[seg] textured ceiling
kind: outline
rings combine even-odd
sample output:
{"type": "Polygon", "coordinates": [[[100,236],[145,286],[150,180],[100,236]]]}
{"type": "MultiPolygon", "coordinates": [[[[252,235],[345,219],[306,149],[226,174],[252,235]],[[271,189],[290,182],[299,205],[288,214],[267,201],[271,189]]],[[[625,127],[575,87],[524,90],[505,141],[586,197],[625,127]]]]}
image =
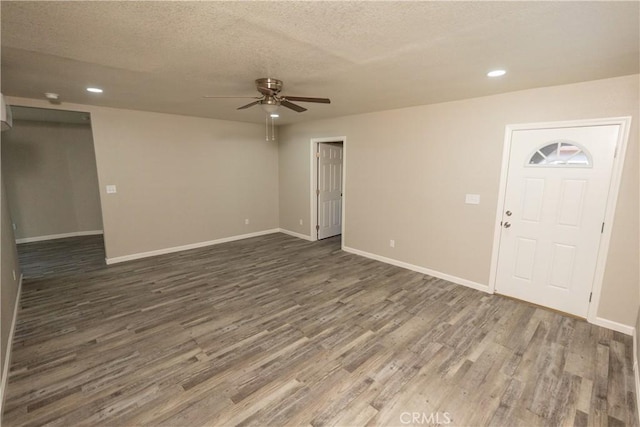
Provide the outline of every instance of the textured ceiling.
{"type": "Polygon", "coordinates": [[[44,92],[58,92],[63,103],[68,102],[254,122],[264,121],[264,114],[259,107],[239,111],[235,108],[250,101],[243,99],[202,99],[202,95],[231,96],[256,96],[253,81],[261,76],[284,80],[283,94],[332,98],[332,104],[302,104],[310,110],[300,114],[283,108],[281,124],[453,100],[531,88],[639,73],[640,2],[628,2],[246,2],[87,2],[1,2],[2,92],[8,95],[42,99],[44,92]],[[486,72],[495,68],[506,68],[509,74],[499,79],[487,79],[486,72]],[[105,90],[100,96],[85,91],[86,86],[98,86],[105,90]]]}

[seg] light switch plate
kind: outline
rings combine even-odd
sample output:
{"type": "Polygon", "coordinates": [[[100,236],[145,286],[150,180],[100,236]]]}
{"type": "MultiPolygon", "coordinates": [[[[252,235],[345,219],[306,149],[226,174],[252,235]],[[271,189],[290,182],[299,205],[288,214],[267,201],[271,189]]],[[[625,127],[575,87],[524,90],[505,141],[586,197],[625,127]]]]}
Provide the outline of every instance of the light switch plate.
{"type": "Polygon", "coordinates": [[[117,192],[116,185],[107,185],[106,188],[106,192],[109,194],[115,193],[117,192]]]}
{"type": "Polygon", "coordinates": [[[465,203],[468,204],[476,204],[476,205],[480,203],[480,195],[478,194],[466,194],[465,199],[465,203]]]}

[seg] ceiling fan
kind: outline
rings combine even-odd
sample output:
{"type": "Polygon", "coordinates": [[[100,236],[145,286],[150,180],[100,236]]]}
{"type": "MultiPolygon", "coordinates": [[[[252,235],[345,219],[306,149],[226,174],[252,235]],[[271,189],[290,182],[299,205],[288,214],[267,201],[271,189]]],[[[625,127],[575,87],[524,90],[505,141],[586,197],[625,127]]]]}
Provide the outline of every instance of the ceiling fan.
{"type": "Polygon", "coordinates": [[[331,99],[325,98],[303,97],[279,95],[283,87],[283,81],[271,78],[261,78],[256,80],[255,79],[256,89],[263,95],[254,97],[205,96],[205,98],[251,98],[257,100],[237,108],[239,110],[246,109],[255,105],[260,105],[265,112],[269,113],[273,113],[281,106],[299,112],[305,112],[307,109],[290,101],[320,103],[329,104],[331,99]]]}

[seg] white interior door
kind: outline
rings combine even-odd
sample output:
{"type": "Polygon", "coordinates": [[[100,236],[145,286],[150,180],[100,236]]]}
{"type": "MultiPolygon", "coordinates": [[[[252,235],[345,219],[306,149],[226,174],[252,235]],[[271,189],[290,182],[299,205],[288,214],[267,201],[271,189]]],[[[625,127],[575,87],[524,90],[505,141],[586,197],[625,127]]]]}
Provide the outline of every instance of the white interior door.
{"type": "Polygon", "coordinates": [[[512,134],[496,279],[496,292],[583,317],[587,315],[598,255],[620,125],[607,125],[551,129],[515,130],[512,134]]]}
{"type": "Polygon", "coordinates": [[[318,200],[318,223],[316,228],[318,233],[318,240],[342,234],[342,180],[343,158],[343,149],[342,144],[336,143],[318,143],[318,188],[317,192],[318,200]]]}

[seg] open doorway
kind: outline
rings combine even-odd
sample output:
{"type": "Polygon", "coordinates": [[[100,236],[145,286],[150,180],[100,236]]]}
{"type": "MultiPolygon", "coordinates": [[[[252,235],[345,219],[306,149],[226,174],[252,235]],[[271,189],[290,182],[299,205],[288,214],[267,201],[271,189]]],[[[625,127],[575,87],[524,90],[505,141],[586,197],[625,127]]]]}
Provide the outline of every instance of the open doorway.
{"type": "Polygon", "coordinates": [[[52,109],[12,106],[13,127],[3,134],[1,159],[9,209],[17,244],[21,244],[73,237],[103,234],[103,224],[95,153],[90,114],[86,112],[69,111],[52,109]]]}
{"type": "Polygon", "coordinates": [[[344,203],[345,137],[336,137],[334,138],[319,138],[311,140],[311,172],[312,176],[311,183],[311,235],[313,240],[319,240],[344,234],[344,203]]]}

